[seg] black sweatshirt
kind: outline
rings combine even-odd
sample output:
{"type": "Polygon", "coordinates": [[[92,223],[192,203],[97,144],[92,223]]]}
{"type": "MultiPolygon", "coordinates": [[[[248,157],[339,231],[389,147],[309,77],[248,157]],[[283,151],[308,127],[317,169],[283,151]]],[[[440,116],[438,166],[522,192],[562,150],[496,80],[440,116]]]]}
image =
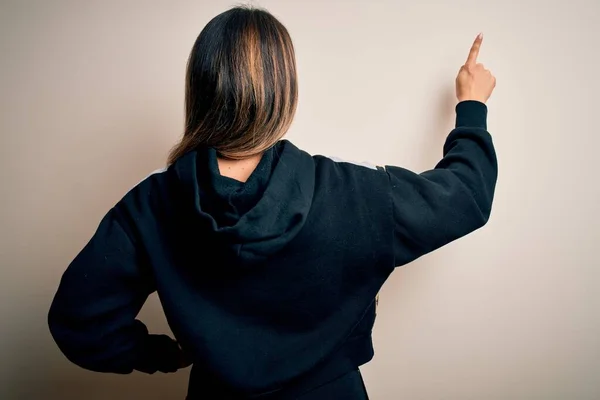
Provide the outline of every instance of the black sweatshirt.
{"type": "Polygon", "coordinates": [[[458,103],[456,127],[449,135],[443,150],[444,157],[433,170],[418,174],[393,166],[372,168],[307,154],[284,140],[266,152],[246,184],[219,175],[216,150],[208,148],[190,152],[164,171],[153,173],[131,190],[105,215],[93,237],[65,271],[48,316],[51,333],[63,353],[75,364],[94,371],[118,373],[176,371],[183,353],[194,362],[190,379],[189,398],[292,398],[294,394],[328,381],[369,361],[373,355],[371,332],[375,317],[375,296],[396,266],[403,265],[483,226],[489,218],[497,175],[497,163],[491,136],[486,130],[487,107],[479,102],[458,103]],[[148,296],[156,290],[177,342],[166,336],[149,334],[144,324],[135,318],[148,296]]]}

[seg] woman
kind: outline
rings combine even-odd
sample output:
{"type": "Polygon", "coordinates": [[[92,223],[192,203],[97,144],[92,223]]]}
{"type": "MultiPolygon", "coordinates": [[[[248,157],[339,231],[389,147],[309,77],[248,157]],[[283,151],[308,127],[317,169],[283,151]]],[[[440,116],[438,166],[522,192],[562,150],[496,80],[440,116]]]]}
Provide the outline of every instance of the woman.
{"type": "Polygon", "coordinates": [[[490,213],[498,168],[491,138],[486,129],[486,103],[495,85],[494,77],[476,61],[482,38],[478,37],[457,79],[456,127],[447,138],[443,158],[435,168],[420,175],[395,166],[371,168],[309,155],[282,139],[292,121],[297,103],[297,80],[293,45],[285,27],[265,10],[235,7],[211,20],[200,34],[191,52],[186,77],[186,124],[184,136],[169,156],[169,167],[146,178],[123,197],[102,220],[94,236],[66,270],[49,313],[49,329],[62,352],[75,364],[94,371],[121,373],[139,372],[173,372],[192,364],[188,399],[367,399],[358,367],[373,358],[371,331],[375,319],[375,296],[396,266],[403,265],[485,225],[490,213]],[[149,294],[157,291],[176,341],[164,335],[151,335],[136,316],[149,294]]]}

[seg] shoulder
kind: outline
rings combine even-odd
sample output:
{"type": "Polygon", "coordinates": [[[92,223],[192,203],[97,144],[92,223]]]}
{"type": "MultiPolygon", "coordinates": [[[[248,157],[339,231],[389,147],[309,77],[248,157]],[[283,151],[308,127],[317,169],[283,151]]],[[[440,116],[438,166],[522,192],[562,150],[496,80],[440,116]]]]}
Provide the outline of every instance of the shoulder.
{"type": "Polygon", "coordinates": [[[154,170],[147,174],[128,190],[120,202],[126,202],[145,200],[149,200],[158,195],[160,191],[164,190],[168,179],[169,169],[165,167],[154,170]]]}
{"type": "Polygon", "coordinates": [[[303,154],[302,158],[309,161],[314,167],[315,185],[315,193],[320,196],[345,196],[349,202],[352,197],[356,202],[373,201],[380,199],[386,202],[390,189],[390,182],[388,174],[385,169],[372,162],[347,160],[334,156],[328,156],[320,154],[312,155],[295,147],[287,141],[286,148],[293,147],[296,152],[303,154]]]}
{"type": "Polygon", "coordinates": [[[354,191],[362,189],[369,190],[386,187],[389,183],[389,179],[385,169],[372,162],[349,160],[334,156],[314,155],[312,157],[315,163],[317,179],[324,180],[329,182],[338,181],[343,185],[350,185],[350,189],[354,191]]]}
{"type": "Polygon", "coordinates": [[[165,201],[169,201],[170,194],[169,185],[171,170],[170,168],[159,168],[148,173],[129,189],[117,203],[114,208],[120,222],[127,231],[138,225],[143,224],[150,220],[155,218],[158,210],[165,205],[165,201]]]}
{"type": "Polygon", "coordinates": [[[372,175],[385,175],[385,168],[374,163],[366,161],[359,161],[347,159],[335,156],[318,154],[312,155],[308,152],[300,149],[290,142],[286,140],[280,141],[279,151],[285,151],[288,153],[295,153],[306,159],[311,159],[315,166],[317,173],[328,172],[354,173],[372,175]]]}
{"type": "Polygon", "coordinates": [[[338,169],[362,173],[372,174],[384,171],[384,168],[368,161],[360,161],[344,159],[336,156],[315,155],[311,157],[315,160],[315,163],[324,169],[338,169]]]}

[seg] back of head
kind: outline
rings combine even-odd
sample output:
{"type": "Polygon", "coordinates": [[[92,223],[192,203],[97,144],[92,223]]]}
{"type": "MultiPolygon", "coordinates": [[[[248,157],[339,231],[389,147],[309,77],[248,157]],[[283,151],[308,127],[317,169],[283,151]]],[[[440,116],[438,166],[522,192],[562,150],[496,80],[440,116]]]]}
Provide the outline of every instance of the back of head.
{"type": "Polygon", "coordinates": [[[275,144],[287,131],[292,121],[297,105],[297,82],[294,50],[290,36],[286,29],[276,18],[266,11],[248,7],[235,7],[213,18],[202,31],[195,42],[188,61],[186,78],[185,129],[181,142],[172,149],[169,158],[169,165],[186,153],[201,146],[214,147],[223,158],[240,159],[258,154],[275,144]]]}

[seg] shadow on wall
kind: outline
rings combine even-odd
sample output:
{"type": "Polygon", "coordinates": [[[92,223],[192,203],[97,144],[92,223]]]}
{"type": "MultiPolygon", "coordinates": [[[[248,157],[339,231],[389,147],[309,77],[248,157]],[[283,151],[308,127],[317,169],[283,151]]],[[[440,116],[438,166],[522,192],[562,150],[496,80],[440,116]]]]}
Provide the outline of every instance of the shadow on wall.
{"type": "MultiPolygon", "coordinates": [[[[37,193],[23,192],[21,196],[35,199],[23,206],[29,218],[29,230],[26,234],[28,244],[12,250],[9,256],[14,268],[18,268],[22,282],[15,283],[14,301],[8,309],[10,323],[3,327],[5,341],[2,345],[3,350],[2,383],[0,387],[0,398],[10,400],[121,399],[143,398],[148,399],[185,398],[189,369],[175,374],[160,374],[148,375],[135,372],[131,375],[101,374],[84,370],[70,363],[60,352],[50,335],[47,324],[47,313],[61,276],[70,262],[90,238],[103,215],[134,185],[152,171],[164,165],[170,142],[174,135],[160,130],[161,122],[147,116],[155,110],[145,110],[147,114],[100,116],[111,121],[111,135],[106,135],[106,126],[100,127],[92,122],[85,128],[68,126],[69,133],[45,145],[44,157],[37,166],[22,173],[35,182],[43,182],[37,193]],[[48,168],[53,169],[51,175],[43,170],[48,168]]],[[[156,294],[152,295],[139,315],[154,333],[170,333],[156,294]]]]}
{"type": "MultiPolygon", "coordinates": [[[[185,399],[189,374],[189,368],[174,374],[157,373],[152,375],[135,372],[128,375],[102,374],[84,370],[70,363],[60,352],[45,329],[40,338],[33,346],[31,338],[34,334],[23,335],[14,345],[24,356],[19,362],[20,368],[13,368],[3,399],[12,400],[33,400],[37,399],[52,400],[102,400],[160,399],[185,399]]],[[[156,319],[162,318],[162,311],[157,300],[146,306],[145,313],[156,319]]],[[[29,326],[40,326],[39,321],[30,321],[29,326]]],[[[142,317],[146,323],[152,319],[142,317]]],[[[40,314],[38,309],[30,314],[40,314]]]]}
{"type": "MultiPolygon", "coordinates": [[[[43,334],[34,333],[41,338],[33,343],[32,339],[34,330],[29,330],[28,334],[22,336],[13,346],[24,355],[19,361],[20,367],[12,369],[12,378],[10,376],[5,399],[26,400],[32,399],[63,400],[79,399],[94,400],[128,400],[140,398],[161,400],[174,398],[181,399],[185,398],[190,370],[186,369],[174,374],[166,374],[158,373],[151,375],[136,372],[126,375],[96,373],[82,369],[71,363],[61,354],[44,325],[43,334]]],[[[157,295],[152,295],[141,312],[139,318],[144,321],[152,332],[170,334],[157,295]]],[[[44,302],[30,312],[29,315],[39,315],[48,305],[44,302]]],[[[23,321],[25,326],[36,327],[41,325],[39,320],[23,321]]]]}

